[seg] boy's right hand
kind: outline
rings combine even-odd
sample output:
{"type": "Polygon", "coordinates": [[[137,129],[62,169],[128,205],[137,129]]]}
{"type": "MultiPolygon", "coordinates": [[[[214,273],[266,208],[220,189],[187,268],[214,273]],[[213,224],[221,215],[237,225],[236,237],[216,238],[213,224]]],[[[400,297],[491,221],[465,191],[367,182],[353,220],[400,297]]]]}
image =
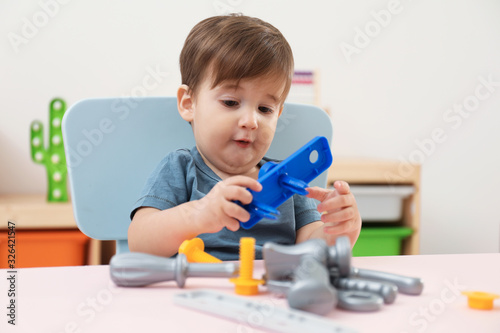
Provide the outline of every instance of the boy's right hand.
{"type": "Polygon", "coordinates": [[[255,179],[245,176],[232,176],[216,184],[207,195],[198,201],[196,207],[199,214],[196,214],[196,222],[204,233],[214,233],[219,231],[225,227],[233,232],[240,228],[239,221],[244,222],[250,220],[250,213],[234,201],[239,201],[245,205],[251,203],[254,198],[248,189],[258,192],[262,190],[262,185],[255,179]]]}

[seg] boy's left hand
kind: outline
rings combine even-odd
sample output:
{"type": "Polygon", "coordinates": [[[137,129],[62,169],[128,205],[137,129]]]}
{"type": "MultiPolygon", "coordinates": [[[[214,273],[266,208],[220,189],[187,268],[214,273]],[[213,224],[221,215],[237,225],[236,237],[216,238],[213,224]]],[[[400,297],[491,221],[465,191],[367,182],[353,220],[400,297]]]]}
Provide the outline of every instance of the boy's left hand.
{"type": "Polygon", "coordinates": [[[321,201],[317,208],[320,213],[322,213],[321,220],[324,223],[323,228],[324,234],[345,235],[349,235],[352,241],[357,239],[361,228],[361,219],[354,196],[350,191],[348,183],[344,181],[335,181],[334,186],[335,190],[313,187],[307,188],[308,194],[305,196],[321,201]]]}

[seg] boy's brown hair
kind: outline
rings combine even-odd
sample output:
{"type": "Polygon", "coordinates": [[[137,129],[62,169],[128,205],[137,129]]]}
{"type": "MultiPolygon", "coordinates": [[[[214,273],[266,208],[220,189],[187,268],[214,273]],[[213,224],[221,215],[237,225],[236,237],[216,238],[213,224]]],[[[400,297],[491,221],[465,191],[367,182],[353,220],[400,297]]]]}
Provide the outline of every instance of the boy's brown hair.
{"type": "Polygon", "coordinates": [[[180,67],[183,84],[187,85],[195,96],[197,88],[206,75],[212,75],[212,88],[227,80],[233,80],[237,82],[242,79],[250,79],[258,77],[274,77],[285,82],[285,88],[280,98],[282,103],[289,92],[293,74],[294,63],[292,51],[288,43],[280,31],[270,24],[259,19],[237,14],[210,17],[198,23],[191,31],[186,39],[180,57],[180,67]]]}

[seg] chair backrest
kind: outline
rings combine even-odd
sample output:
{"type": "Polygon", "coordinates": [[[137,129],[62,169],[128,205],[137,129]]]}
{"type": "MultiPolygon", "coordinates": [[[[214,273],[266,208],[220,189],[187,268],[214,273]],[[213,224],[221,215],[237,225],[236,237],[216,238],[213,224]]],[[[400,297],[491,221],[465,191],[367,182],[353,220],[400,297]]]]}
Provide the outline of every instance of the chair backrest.
{"type": "MultiPolygon", "coordinates": [[[[74,214],[77,224],[81,231],[90,237],[102,240],[117,240],[117,252],[128,252],[127,233],[130,222],[129,214],[132,206],[138,198],[146,179],[163,157],[169,152],[179,148],[192,148],[195,144],[191,126],[181,118],[177,110],[177,102],[175,97],[148,97],[138,98],[122,98],[86,99],[75,104],[66,112],[62,122],[62,128],[74,214]]],[[[277,159],[285,159],[315,136],[325,136],[331,144],[332,134],[332,124],[329,116],[321,109],[312,105],[286,104],[278,123],[275,137],[266,156],[277,159]]],[[[327,171],[314,180],[311,184],[324,187],[326,183],[327,171]]]]}

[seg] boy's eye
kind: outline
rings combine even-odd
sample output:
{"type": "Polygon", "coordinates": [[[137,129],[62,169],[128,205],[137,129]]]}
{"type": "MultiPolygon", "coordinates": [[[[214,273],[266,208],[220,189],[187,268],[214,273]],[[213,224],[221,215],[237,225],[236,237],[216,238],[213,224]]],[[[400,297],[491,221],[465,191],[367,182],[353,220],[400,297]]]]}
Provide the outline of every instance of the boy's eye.
{"type": "Polygon", "coordinates": [[[226,100],[222,101],[223,104],[228,107],[234,107],[238,105],[238,102],[233,100],[226,100]]]}
{"type": "Polygon", "coordinates": [[[260,108],[259,106],[259,111],[260,111],[264,113],[272,113],[273,111],[273,109],[267,107],[261,106],[260,108]]]}

